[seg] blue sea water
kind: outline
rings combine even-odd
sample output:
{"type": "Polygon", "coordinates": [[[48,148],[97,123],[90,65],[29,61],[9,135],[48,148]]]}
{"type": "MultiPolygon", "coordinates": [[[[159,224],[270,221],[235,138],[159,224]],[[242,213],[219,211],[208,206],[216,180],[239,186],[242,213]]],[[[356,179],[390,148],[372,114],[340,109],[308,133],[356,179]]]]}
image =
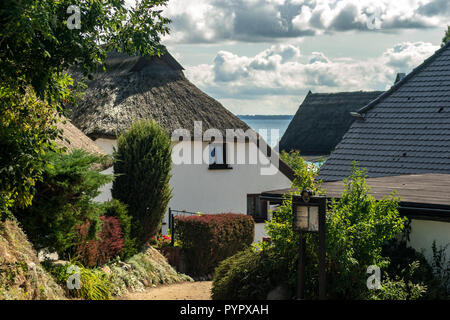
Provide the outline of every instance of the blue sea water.
{"type": "Polygon", "coordinates": [[[273,147],[277,144],[287,129],[291,121],[294,116],[292,115],[238,115],[239,119],[243,121],[251,128],[263,136],[269,145],[273,147]],[[271,129],[278,129],[278,137],[272,136],[271,133],[271,129]],[[264,137],[263,131],[259,130],[266,130],[268,136],[264,137]]]}

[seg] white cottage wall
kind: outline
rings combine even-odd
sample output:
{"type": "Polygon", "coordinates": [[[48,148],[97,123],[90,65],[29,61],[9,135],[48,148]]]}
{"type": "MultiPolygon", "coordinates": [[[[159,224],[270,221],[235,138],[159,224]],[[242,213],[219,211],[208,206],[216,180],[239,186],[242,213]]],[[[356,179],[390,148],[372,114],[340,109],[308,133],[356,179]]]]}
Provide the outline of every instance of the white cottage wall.
{"type": "MultiPolygon", "coordinates": [[[[174,210],[184,210],[192,212],[214,213],[247,213],[247,194],[258,194],[265,191],[287,188],[291,186],[291,181],[282,173],[278,171],[273,175],[265,175],[261,174],[262,169],[268,167],[268,158],[258,149],[259,160],[257,164],[231,164],[232,169],[210,170],[208,163],[194,164],[173,164],[171,183],[173,197],[168,206],[174,210]]],[[[112,153],[113,147],[117,146],[116,140],[102,138],[95,141],[108,155],[112,153]]],[[[232,145],[228,144],[227,153],[230,160],[231,147],[235,147],[235,155],[240,147],[247,154],[255,147],[247,143],[236,143],[232,145]]],[[[100,201],[108,201],[111,197],[110,189],[112,185],[108,185],[102,188],[102,194],[96,199],[100,201]]],[[[262,224],[256,224],[255,241],[261,240],[266,235],[262,224]]],[[[194,144],[190,141],[177,142],[178,147],[189,148],[194,144]]],[[[163,232],[167,232],[167,213],[164,219],[163,232]]],[[[203,149],[208,148],[208,142],[201,143],[203,149]]],[[[191,163],[195,159],[192,152],[191,163]]],[[[112,173],[112,167],[106,173],[112,173]]]]}
{"type": "Polygon", "coordinates": [[[423,220],[411,219],[411,227],[410,240],[409,245],[418,251],[423,251],[426,258],[429,262],[432,262],[432,247],[433,241],[436,241],[437,249],[441,246],[446,247],[444,246],[449,245],[447,249],[447,258],[450,258],[450,222],[431,221],[427,220],[423,220]]]}

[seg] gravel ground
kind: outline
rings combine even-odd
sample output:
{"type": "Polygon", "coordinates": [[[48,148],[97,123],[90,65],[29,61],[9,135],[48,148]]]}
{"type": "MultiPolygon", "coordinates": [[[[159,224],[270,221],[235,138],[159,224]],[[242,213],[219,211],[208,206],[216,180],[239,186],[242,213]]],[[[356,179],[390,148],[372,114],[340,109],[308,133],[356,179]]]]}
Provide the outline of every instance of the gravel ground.
{"type": "Polygon", "coordinates": [[[212,281],[199,281],[197,282],[187,282],[169,285],[164,285],[159,287],[153,288],[148,289],[142,292],[131,293],[121,297],[117,299],[122,300],[211,300],[211,293],[212,281]]]}

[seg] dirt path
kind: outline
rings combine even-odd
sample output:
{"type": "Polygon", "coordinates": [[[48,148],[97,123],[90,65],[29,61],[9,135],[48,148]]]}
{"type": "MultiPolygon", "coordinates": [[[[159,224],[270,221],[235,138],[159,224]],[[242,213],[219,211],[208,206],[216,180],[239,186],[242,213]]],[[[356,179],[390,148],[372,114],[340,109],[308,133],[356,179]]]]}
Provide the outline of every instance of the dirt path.
{"type": "Polygon", "coordinates": [[[166,285],[155,288],[151,288],[146,290],[142,292],[137,292],[126,295],[119,298],[121,300],[211,300],[211,291],[212,281],[202,281],[200,282],[187,282],[178,284],[166,285]]]}

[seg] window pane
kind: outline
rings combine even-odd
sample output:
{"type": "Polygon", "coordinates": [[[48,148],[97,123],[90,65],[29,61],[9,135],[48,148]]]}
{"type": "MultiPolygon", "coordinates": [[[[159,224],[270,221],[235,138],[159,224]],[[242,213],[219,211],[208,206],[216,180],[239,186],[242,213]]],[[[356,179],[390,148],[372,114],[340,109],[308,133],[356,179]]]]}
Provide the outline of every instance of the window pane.
{"type": "Polygon", "coordinates": [[[224,164],[223,157],[224,159],[223,146],[222,144],[214,144],[214,143],[209,145],[209,164],[224,164]]]}
{"type": "Polygon", "coordinates": [[[307,229],[308,227],[308,207],[304,206],[297,206],[296,215],[296,226],[301,229],[307,229]]]}
{"type": "Polygon", "coordinates": [[[214,145],[209,145],[209,164],[213,164],[216,163],[216,149],[214,145]]]}
{"type": "Polygon", "coordinates": [[[319,229],[319,225],[318,216],[319,218],[318,211],[318,207],[313,206],[315,207],[309,207],[309,231],[318,231],[319,229]]]}

